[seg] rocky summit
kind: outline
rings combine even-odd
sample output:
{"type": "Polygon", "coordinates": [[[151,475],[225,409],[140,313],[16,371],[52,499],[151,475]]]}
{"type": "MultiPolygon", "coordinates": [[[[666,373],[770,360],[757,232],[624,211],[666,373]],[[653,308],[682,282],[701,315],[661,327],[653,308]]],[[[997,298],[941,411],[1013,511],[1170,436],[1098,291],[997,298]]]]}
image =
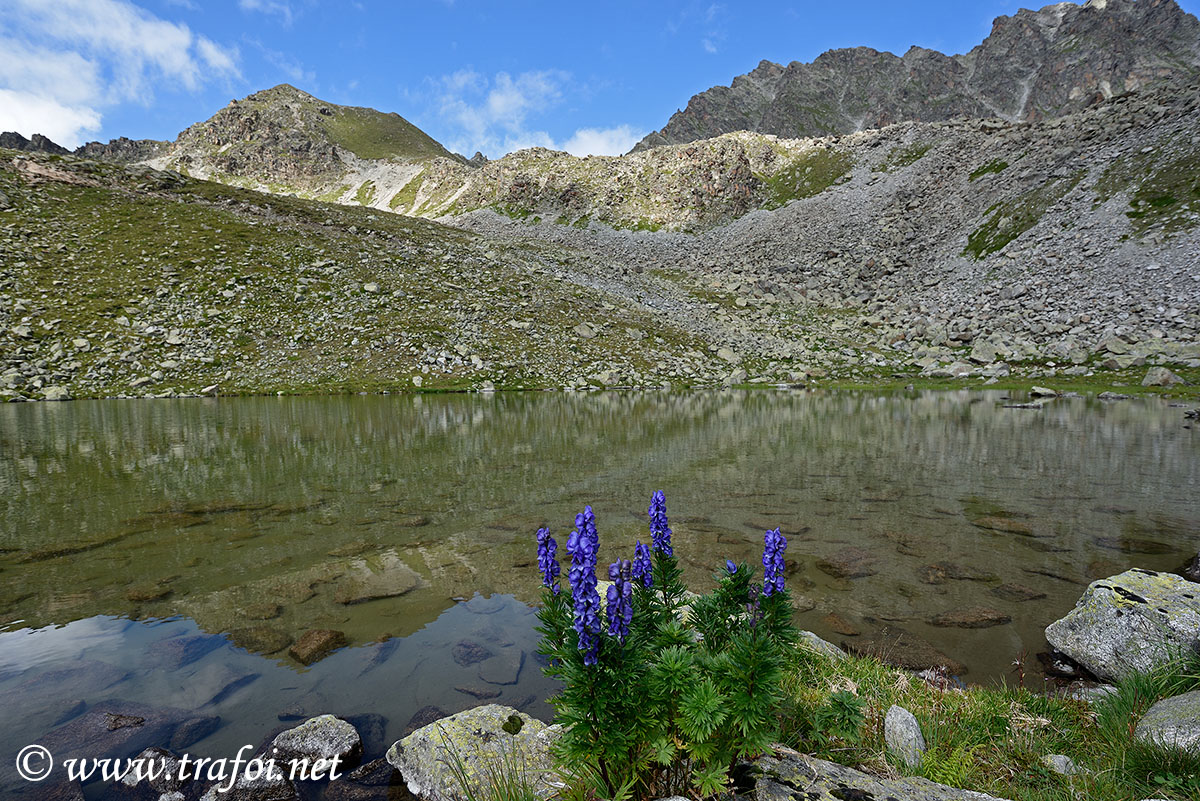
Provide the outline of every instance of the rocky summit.
{"type": "Polygon", "coordinates": [[[904,121],[940,121],[960,117],[995,117],[1011,121],[1036,121],[1078,111],[1110,97],[1166,81],[1193,76],[1200,70],[1199,23],[1172,0],[1089,0],[1081,5],[1065,2],[996,18],[990,36],[968,53],[954,56],[915,46],[902,56],[862,47],[826,51],[811,63],[793,62],[785,66],[763,60],[752,72],[698,94],[661,129],[646,136],[634,150],[703,139],[745,129],[790,138],[843,134],[904,121]]]}
{"type": "MultiPolygon", "coordinates": [[[[946,103],[944,116],[893,110],[859,92],[876,116],[816,130],[851,132],[796,138],[747,129],[613,157],[577,157],[543,149],[523,150],[495,160],[457,156],[397,115],[327,103],[285,84],[235,101],[170,142],[120,139],[64,154],[43,140],[8,137],[0,166],[0,393],[11,400],[279,391],[649,386],[967,381],[1061,388],[1123,385],[1185,391],[1200,378],[1200,75],[1200,24],[1169,0],[1091,0],[998,19],[989,39],[965,57],[942,58],[974,101],[946,103]],[[1026,66],[1020,108],[986,93],[1020,62],[1026,66]]],[[[870,83],[871,70],[849,59],[846,69],[870,83]]],[[[912,97],[938,97],[915,84],[912,97]]]]}

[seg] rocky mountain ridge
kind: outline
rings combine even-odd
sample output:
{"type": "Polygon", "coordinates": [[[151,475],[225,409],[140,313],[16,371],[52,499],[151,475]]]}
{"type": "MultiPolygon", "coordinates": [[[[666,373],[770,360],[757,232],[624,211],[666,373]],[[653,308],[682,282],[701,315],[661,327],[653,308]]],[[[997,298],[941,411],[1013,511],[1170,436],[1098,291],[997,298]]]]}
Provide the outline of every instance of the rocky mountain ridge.
{"type": "Polygon", "coordinates": [[[1081,5],[1065,2],[996,18],[990,36],[966,54],[950,56],[915,45],[902,56],[862,47],[827,51],[810,63],[793,62],[785,66],[765,61],[749,73],[695,95],[660,131],[652,132],[636,145],[633,151],[709,138],[742,129],[789,138],[844,134],[903,121],[940,121],[958,117],[995,117],[1011,121],[1036,121],[1075,112],[1113,96],[1200,73],[1200,23],[1171,0],[1089,0],[1081,5]]]}

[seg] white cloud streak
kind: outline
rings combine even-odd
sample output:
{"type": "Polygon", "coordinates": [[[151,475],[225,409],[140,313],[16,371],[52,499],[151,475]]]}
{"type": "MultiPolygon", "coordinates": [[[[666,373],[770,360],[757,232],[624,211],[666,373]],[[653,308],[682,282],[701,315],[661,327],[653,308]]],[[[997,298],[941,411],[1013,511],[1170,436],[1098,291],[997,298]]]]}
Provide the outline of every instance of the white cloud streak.
{"type": "Polygon", "coordinates": [[[84,134],[99,130],[103,108],[122,102],[151,103],[154,87],[163,86],[194,91],[209,81],[239,77],[238,52],[192,32],[187,25],[163,20],[125,0],[9,0],[0,22],[0,89],[6,102],[0,103],[0,130],[16,130],[27,136],[40,132],[69,147],[80,143],[84,134]]]}
{"type": "Polygon", "coordinates": [[[558,70],[530,71],[515,76],[502,71],[490,78],[467,68],[433,81],[437,96],[436,103],[438,114],[458,130],[445,145],[451,149],[469,156],[478,150],[492,159],[523,148],[540,147],[566,151],[578,156],[595,155],[615,155],[631,148],[640,138],[628,124],[606,129],[582,128],[560,144],[547,132],[536,127],[532,122],[558,105],[570,90],[571,74],[558,70]]]}

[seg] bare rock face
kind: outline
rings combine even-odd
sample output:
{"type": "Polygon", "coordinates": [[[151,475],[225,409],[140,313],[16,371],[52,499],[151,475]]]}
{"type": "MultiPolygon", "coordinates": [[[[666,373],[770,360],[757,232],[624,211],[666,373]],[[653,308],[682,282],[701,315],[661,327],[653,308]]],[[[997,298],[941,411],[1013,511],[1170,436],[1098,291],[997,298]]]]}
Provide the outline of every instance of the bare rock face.
{"type": "Polygon", "coordinates": [[[1190,652],[1198,646],[1197,634],[1200,630],[1200,595],[1195,584],[1175,575],[1135,568],[1118,575],[1093,582],[1070,613],[1046,628],[1046,636],[1051,645],[1101,679],[1112,681],[1137,672],[1147,672],[1170,661],[1179,654],[1190,652]]]}
{"type": "Polygon", "coordinates": [[[387,754],[387,761],[400,772],[410,791],[424,801],[464,801],[460,785],[451,767],[457,759],[468,781],[483,784],[488,768],[501,764],[504,759],[513,760],[525,771],[540,797],[547,798],[553,793],[553,762],[550,751],[560,734],[560,727],[546,725],[537,720],[506,706],[491,704],[467,710],[424,726],[393,745],[387,754]]]}
{"type": "Polygon", "coordinates": [[[862,47],[826,51],[810,64],[793,62],[785,67],[764,60],[754,71],[692,97],[685,110],[677,112],[662,130],[647,135],[633,150],[694,141],[744,129],[790,138],[842,134],[908,120],[929,122],[962,117],[997,117],[1011,121],[1034,121],[1078,111],[1098,101],[1168,79],[1193,75],[1200,69],[1200,23],[1171,0],[1091,0],[1081,5],[1062,3],[995,19],[990,36],[967,54],[951,56],[915,46],[902,56],[862,47]]]}
{"type": "Polygon", "coordinates": [[[67,155],[70,151],[52,141],[43,135],[38,133],[33,134],[31,138],[27,139],[18,132],[1,132],[0,137],[0,148],[19,150],[27,152],[40,152],[58,155],[67,155]]]}

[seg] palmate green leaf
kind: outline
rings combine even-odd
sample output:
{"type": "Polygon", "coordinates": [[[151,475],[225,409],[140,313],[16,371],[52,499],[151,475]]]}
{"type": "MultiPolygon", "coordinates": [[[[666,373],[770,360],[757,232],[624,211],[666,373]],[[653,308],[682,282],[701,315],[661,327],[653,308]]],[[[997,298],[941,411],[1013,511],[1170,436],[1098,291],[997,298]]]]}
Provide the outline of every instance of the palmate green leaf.
{"type": "Polygon", "coordinates": [[[693,783],[699,795],[703,797],[714,796],[723,791],[729,783],[728,766],[724,765],[714,764],[696,768],[692,777],[693,783]]]}
{"type": "Polygon", "coordinates": [[[680,728],[688,739],[695,741],[707,740],[726,718],[726,712],[724,706],[725,696],[720,693],[710,678],[705,677],[696,682],[684,692],[680,704],[680,728]]]}

